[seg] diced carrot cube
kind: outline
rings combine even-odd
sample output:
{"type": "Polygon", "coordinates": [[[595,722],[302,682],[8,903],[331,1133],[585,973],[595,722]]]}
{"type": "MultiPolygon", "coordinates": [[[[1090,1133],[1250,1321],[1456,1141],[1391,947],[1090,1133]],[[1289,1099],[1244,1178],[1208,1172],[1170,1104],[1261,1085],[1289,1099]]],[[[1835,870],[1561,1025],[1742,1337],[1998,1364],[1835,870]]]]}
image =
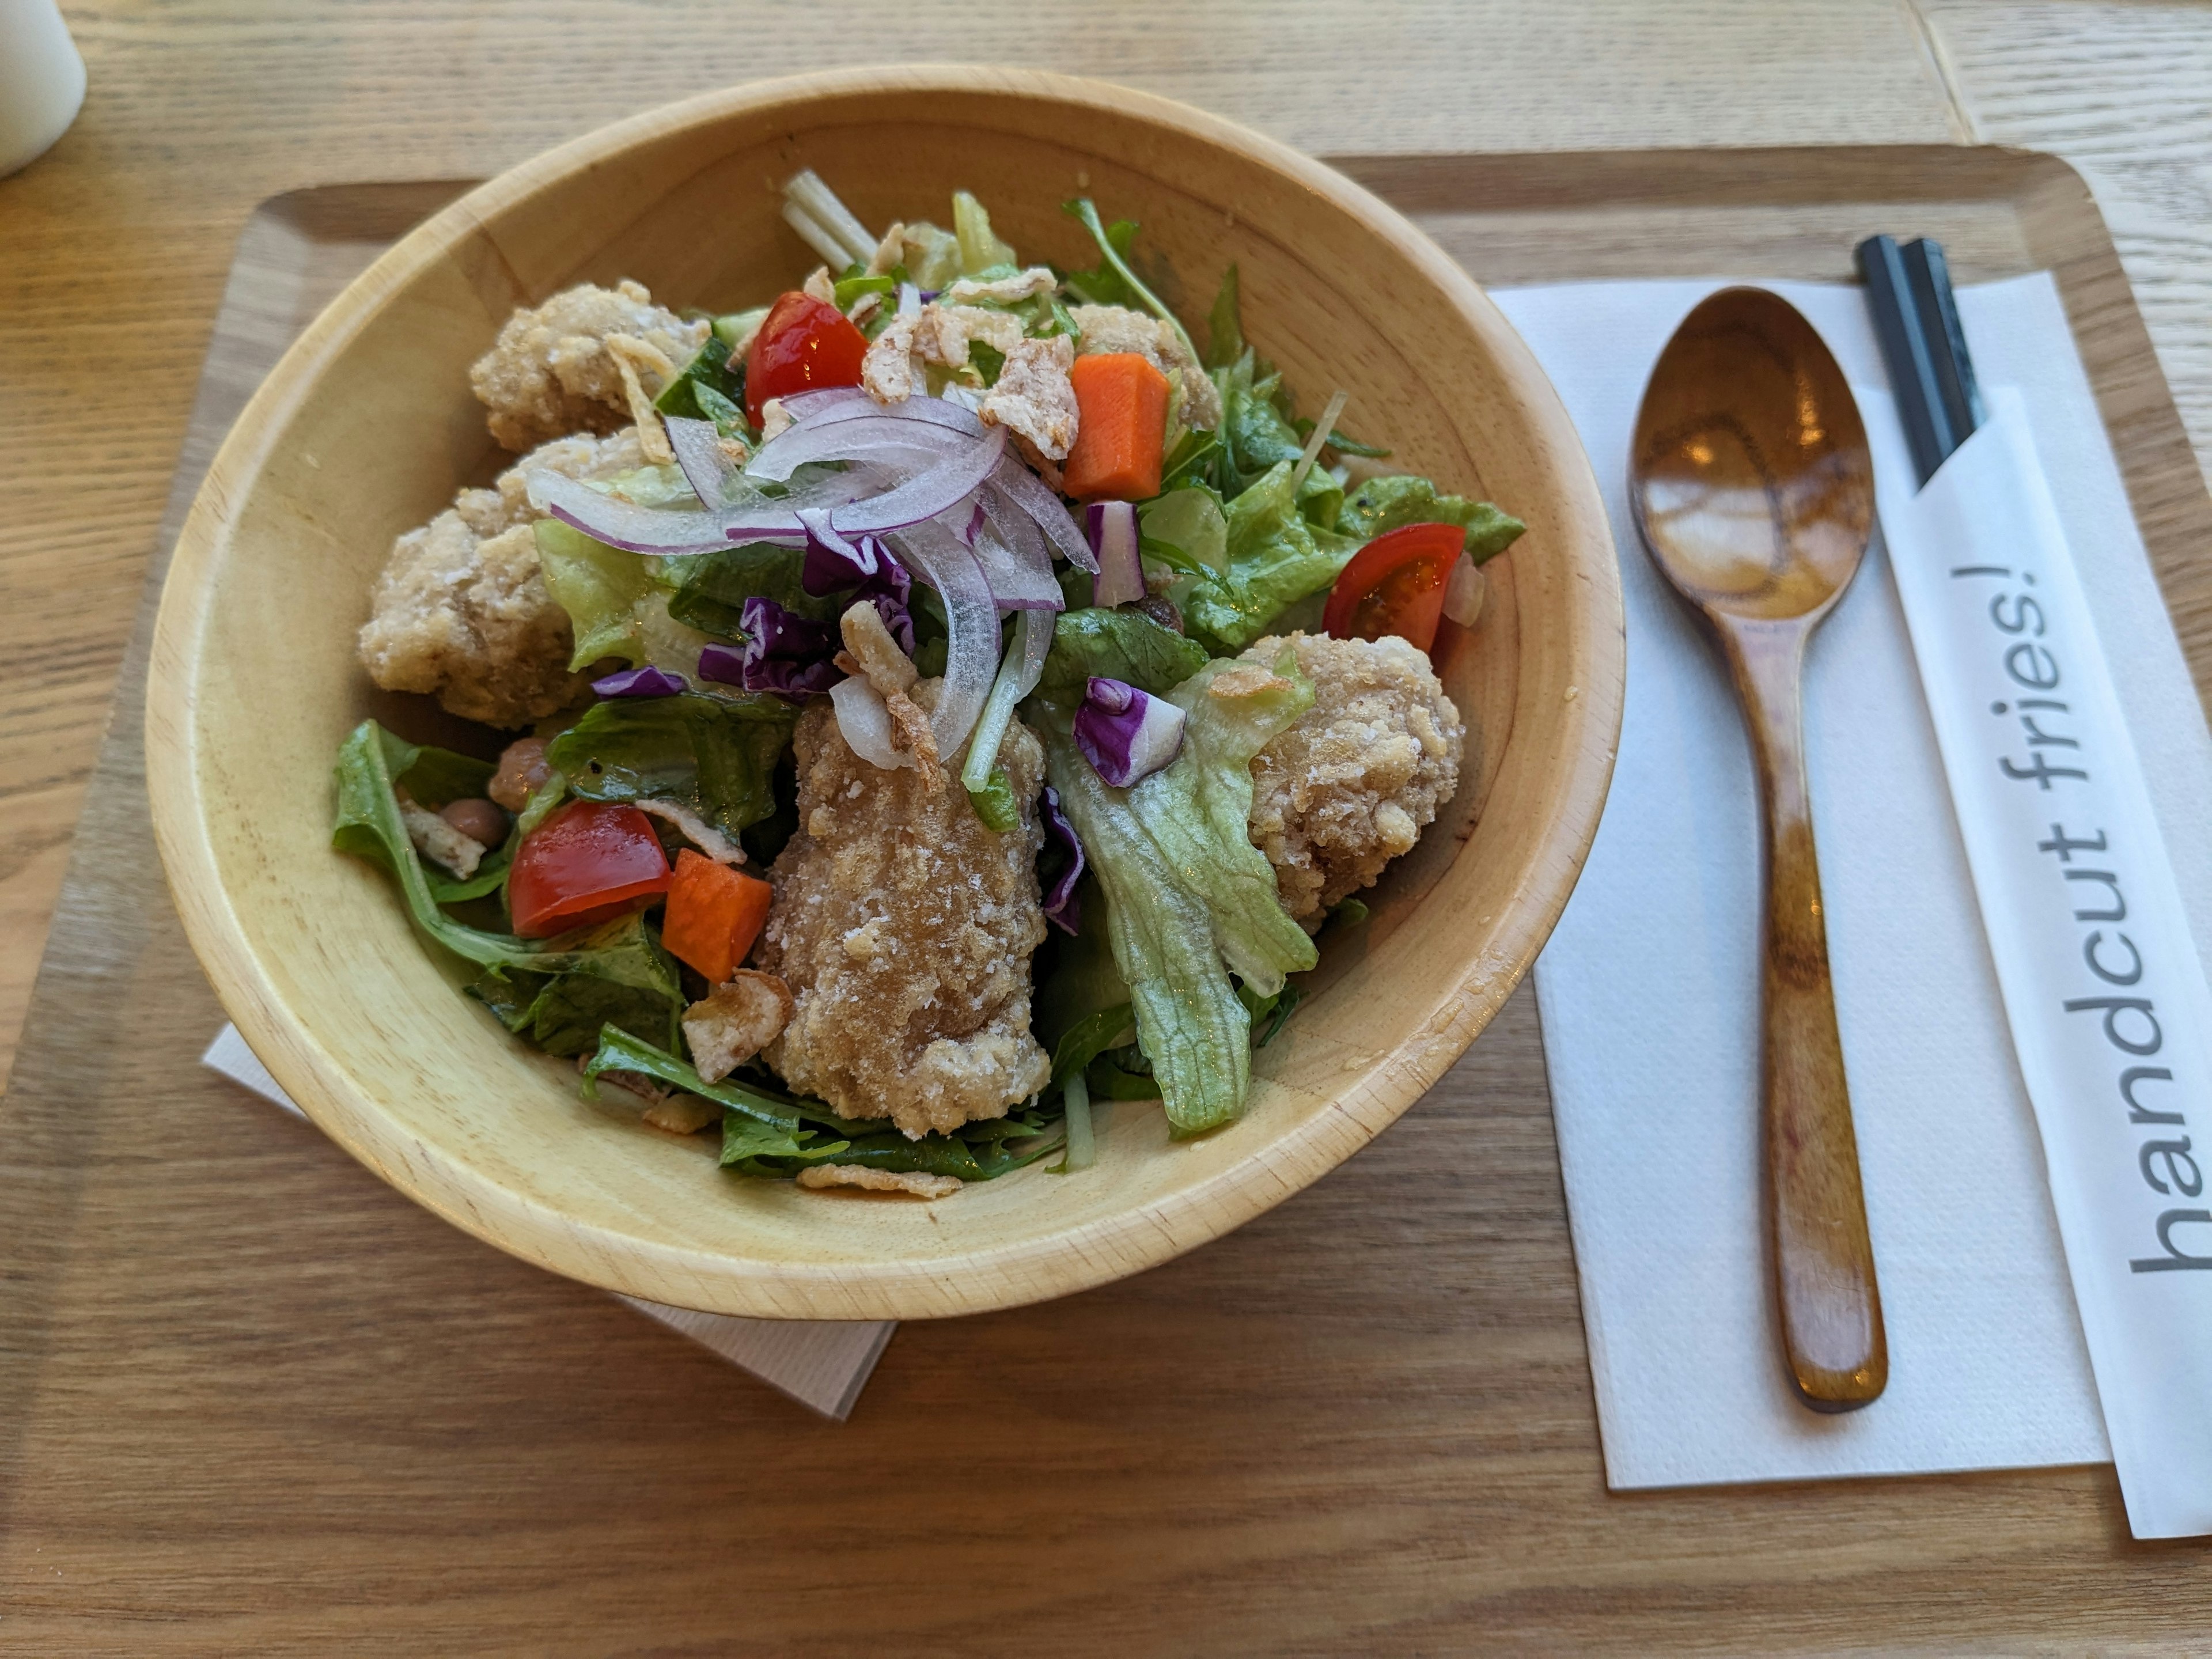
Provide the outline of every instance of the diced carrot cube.
{"type": "Polygon", "coordinates": [[[1070,374],[1079,407],[1078,436],[1063,469],[1065,491],[1078,499],[1145,500],[1160,492],[1167,408],[1170,388],[1166,377],[1146,358],[1138,354],[1103,354],[1078,357],[1070,374]]]}
{"type": "Polygon", "coordinates": [[[772,896],[770,884],[687,848],[680,852],[668,892],[662,933],[663,946],[714,984],[725,983],[744,960],[767,918],[772,896]]]}

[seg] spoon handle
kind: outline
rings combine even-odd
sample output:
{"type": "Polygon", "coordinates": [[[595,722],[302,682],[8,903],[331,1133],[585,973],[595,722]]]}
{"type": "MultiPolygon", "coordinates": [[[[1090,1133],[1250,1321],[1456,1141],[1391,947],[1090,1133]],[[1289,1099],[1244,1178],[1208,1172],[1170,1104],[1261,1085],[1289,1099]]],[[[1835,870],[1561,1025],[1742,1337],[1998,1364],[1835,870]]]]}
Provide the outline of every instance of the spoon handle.
{"type": "Polygon", "coordinates": [[[1753,739],[1764,808],[1767,884],[1763,944],[1763,1081],[1766,1211],[1782,1336],[1789,1370],[1805,1404],[1821,1412],[1852,1411],[1878,1397],[1887,1383],[1887,1358],[1875,1268],[1868,1231],[1852,1119],[1837,1024],[1802,743],[1800,672],[1811,623],[1729,620],[1721,624],[1753,739]]]}

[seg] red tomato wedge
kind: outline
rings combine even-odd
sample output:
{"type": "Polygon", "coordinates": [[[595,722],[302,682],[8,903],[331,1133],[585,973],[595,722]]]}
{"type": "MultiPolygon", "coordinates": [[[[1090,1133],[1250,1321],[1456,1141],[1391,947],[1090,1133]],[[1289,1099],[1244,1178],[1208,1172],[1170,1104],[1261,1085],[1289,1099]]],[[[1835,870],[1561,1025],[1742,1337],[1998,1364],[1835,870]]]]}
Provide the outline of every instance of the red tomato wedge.
{"type": "Polygon", "coordinates": [[[1401,635],[1425,653],[1433,646],[1452,569],[1465,545],[1465,531],[1450,524],[1424,523],[1405,526],[1376,537],[1359,550],[1337,578],[1326,601],[1324,630],[1334,638],[1374,640],[1390,635],[1401,635]]]}
{"type": "Polygon", "coordinates": [[[753,338],[746,357],[745,400],[747,417],[757,428],[761,424],[763,406],[769,399],[814,389],[858,386],[868,342],[859,328],[833,307],[799,291],[788,291],[775,301],[753,338]]]}
{"type": "Polygon", "coordinates": [[[686,848],[679,852],[664,918],[662,943],[668,951],[716,985],[726,981],[746,957],[767,918],[773,894],[769,882],[713,861],[686,848]]]}
{"type": "Polygon", "coordinates": [[[563,807],[524,839],[514,857],[507,890],[516,933],[523,938],[544,938],[612,919],[666,891],[672,878],[667,860],[646,815],[633,806],[580,801],[563,807]]]}

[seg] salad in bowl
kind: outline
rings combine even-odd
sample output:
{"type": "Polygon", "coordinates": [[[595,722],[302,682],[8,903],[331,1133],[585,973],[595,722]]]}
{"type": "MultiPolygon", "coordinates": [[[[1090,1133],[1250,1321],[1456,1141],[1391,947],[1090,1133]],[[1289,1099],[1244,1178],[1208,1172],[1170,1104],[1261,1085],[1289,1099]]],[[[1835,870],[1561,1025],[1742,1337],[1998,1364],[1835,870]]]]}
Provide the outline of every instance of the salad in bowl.
{"type": "Polygon", "coordinates": [[[1481,611],[1484,564],[1522,532],[1505,511],[1389,465],[1388,434],[1330,397],[1309,420],[1243,327],[1233,264],[1199,334],[1158,297],[1135,225],[1068,202],[1097,248],[1089,270],[1026,263],[972,195],[953,196],[948,228],[921,219],[870,230],[810,171],[784,186],[783,216],[823,261],[789,290],[730,315],[688,314],[635,283],[574,287],[513,316],[469,378],[511,466],[398,540],[374,586],[357,650],[372,680],[496,731],[473,757],[364,721],[337,757],[337,848],[388,867],[422,938],[470,966],[466,989],[519,1041],[578,1063],[585,1091],[627,1090],[653,1129],[720,1134],[721,1165],[743,1176],[938,1198],[1048,1158],[1078,1171],[1096,1158],[1095,1099],[1156,1102],[1175,1137],[1204,1135],[1246,1110],[1252,1054],[1292,1017],[1300,975],[1365,915],[1358,895],[1415,843],[1459,787],[1465,727],[1428,654],[1481,611]]]}

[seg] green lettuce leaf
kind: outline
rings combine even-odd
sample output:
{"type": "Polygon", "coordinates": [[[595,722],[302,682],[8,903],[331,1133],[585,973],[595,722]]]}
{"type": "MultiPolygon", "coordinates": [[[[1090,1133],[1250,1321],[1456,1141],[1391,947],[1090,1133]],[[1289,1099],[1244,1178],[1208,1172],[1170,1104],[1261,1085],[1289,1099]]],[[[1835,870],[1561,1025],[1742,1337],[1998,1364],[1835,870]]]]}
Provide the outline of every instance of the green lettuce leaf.
{"type": "Polygon", "coordinates": [[[607,1069],[627,1071],[650,1076],[725,1107],[722,1164],[748,1175],[788,1178],[807,1165],[834,1162],[882,1170],[949,1175],[965,1181],[988,1180],[1024,1166],[1058,1148],[1050,1121],[1031,1109],[1012,1112],[1000,1119],[965,1125],[952,1136],[933,1133],[911,1140],[884,1121],[842,1120],[818,1102],[793,1100],[732,1079],[709,1085],[679,1058],[611,1027],[601,1032],[599,1047],[584,1069],[587,1089],[607,1069]],[[1007,1141],[1030,1143],[1019,1152],[1007,1150],[1007,1141]]]}
{"type": "MultiPolygon", "coordinates": [[[[528,940],[471,927],[445,915],[400,815],[393,785],[396,779],[410,776],[422,753],[371,720],[358,726],[340,746],[335,769],[337,810],[332,841],[335,848],[381,865],[398,879],[414,924],[431,940],[486,971],[477,987],[513,978],[518,989],[500,994],[509,1004],[526,988],[532,1002],[554,981],[569,976],[603,980],[660,999],[654,1029],[675,1033],[683,1003],[676,969],[641,919],[634,916],[548,941],[528,940]]],[[[623,999],[625,1012],[643,1021],[642,999],[623,999]]]]}
{"type": "Polygon", "coordinates": [[[974,277],[1003,270],[1010,273],[1018,264],[1018,255],[1013,248],[994,233],[988,213],[976,198],[966,191],[957,191],[952,198],[955,234],[960,252],[962,273],[974,277]]]}
{"type": "Polygon", "coordinates": [[[1141,547],[1146,556],[1154,557],[1180,573],[1209,578],[1225,574],[1228,567],[1227,523],[1222,499],[1213,489],[1200,482],[1166,491],[1139,507],[1141,547]]]}
{"type": "Polygon", "coordinates": [[[611,1025],[649,1041],[675,1042],[684,1003],[678,973],[641,913],[633,913],[572,937],[571,949],[592,954],[592,971],[543,975],[521,969],[497,977],[487,974],[467,988],[470,994],[484,1002],[510,1030],[556,1057],[572,1056],[592,1050],[603,1029],[611,1025]]]}
{"type": "Polygon", "coordinates": [[[1203,666],[1208,657],[1203,646],[1134,611],[1088,607],[1063,612],[1057,620],[1051,649],[1035,695],[1066,704],[1070,718],[1089,678],[1097,676],[1117,679],[1154,695],[1162,695],[1203,666]]]}
{"type": "Polygon", "coordinates": [[[809,595],[801,580],[805,551],[767,544],[747,544],[705,553],[670,557],[663,562],[663,577],[674,585],[668,604],[669,613],[678,623],[732,641],[744,636],[738,622],[745,599],[764,597],[805,617],[829,622],[840,609],[836,598],[809,595]]]}
{"type": "Polygon", "coordinates": [[[1208,349],[1201,361],[1208,370],[1230,367],[1245,354],[1246,345],[1241,325],[1241,281],[1237,266],[1233,263],[1226,269],[1209,315],[1208,349]]]}
{"type": "Polygon", "coordinates": [[[645,650],[639,612],[640,604],[657,586],[647,562],[638,555],[609,547],[561,520],[547,518],[537,521],[533,530],[546,588],[570,618],[575,642],[569,665],[574,672],[608,656],[635,663],[643,660],[645,650]]]}
{"type": "Polygon", "coordinates": [[[1249,1084],[1250,1016],[1229,973],[1231,968],[1264,995],[1280,991],[1284,975],[1315,965],[1314,945],[1279,905],[1272,867],[1248,840],[1251,757],[1310,704],[1314,692],[1287,650],[1275,667],[1282,684],[1243,698],[1213,697],[1211,683],[1235,664],[1210,663],[1168,694],[1187,714],[1183,749],[1172,764],[1123,791],[1107,787],[1075,748],[1070,733],[1074,704],[1046,695],[1035,723],[1045,739],[1048,775],[1080,836],[1107,901],[1108,931],[1118,973],[1129,988],[1139,1048],[1149,1061],[1174,1134],[1188,1137],[1231,1121],[1243,1112],[1249,1084]]]}
{"type": "Polygon", "coordinates": [[[1450,523],[1466,531],[1466,550],[1478,565],[1503,551],[1523,533],[1526,526],[1492,504],[1439,493],[1429,479],[1413,476],[1387,475],[1367,479],[1346,497],[1337,521],[1337,529],[1364,542],[1394,529],[1414,523],[1450,523]]]}
{"type": "Polygon", "coordinates": [[[1062,280],[1066,290],[1082,303],[1136,308],[1143,303],[1115,264],[1127,269],[1139,227],[1133,222],[1121,219],[1105,228],[1103,233],[1104,246],[1115,257],[1114,263],[1103,257],[1097,267],[1091,270],[1066,272],[1062,280]]]}
{"type": "Polygon", "coordinates": [[[776,811],[773,780],[777,762],[788,744],[798,711],[778,697],[747,695],[720,696],[687,692],[669,697],[605,700],[596,704],[548,746],[547,760],[566,778],[573,793],[587,799],[623,803],[653,798],[677,801],[732,836],[776,811]]]}
{"type": "Polygon", "coordinates": [[[1360,540],[1312,524],[1299,510],[1291,491],[1292,462],[1279,462],[1262,478],[1226,504],[1229,569],[1222,582],[1197,584],[1184,605],[1188,623],[1232,649],[1241,649],[1265,633],[1270,622],[1290,604],[1328,589],[1361,544],[1360,540]]]}
{"type": "Polygon", "coordinates": [[[654,401],[654,408],[662,414],[713,421],[725,435],[746,435],[749,431],[743,413],[744,397],[744,366],[742,361],[732,361],[730,345],[718,332],[710,332],[697,353],[654,401]]]}

